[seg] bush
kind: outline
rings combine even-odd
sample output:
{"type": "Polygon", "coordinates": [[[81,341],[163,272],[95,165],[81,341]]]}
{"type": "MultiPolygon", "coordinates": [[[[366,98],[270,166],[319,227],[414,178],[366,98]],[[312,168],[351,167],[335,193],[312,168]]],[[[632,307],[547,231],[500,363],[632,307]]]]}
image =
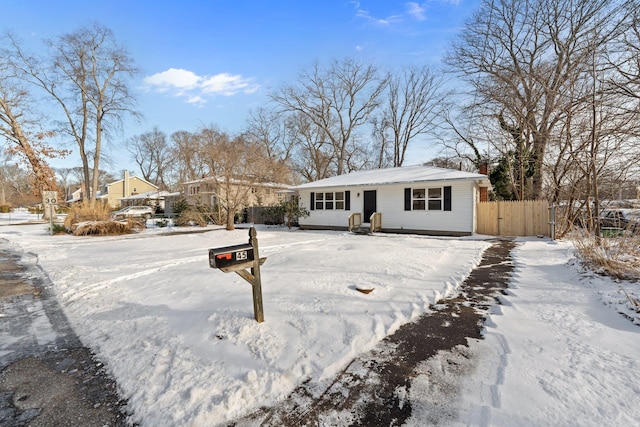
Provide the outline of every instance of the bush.
{"type": "Polygon", "coordinates": [[[12,208],[8,205],[0,205],[0,212],[3,213],[9,213],[11,209],[12,208]]]}
{"type": "Polygon", "coordinates": [[[279,222],[279,218],[286,218],[286,223],[289,229],[290,228],[298,225],[298,217],[307,218],[311,213],[305,208],[300,206],[298,198],[296,197],[278,203],[265,209],[262,213],[264,219],[273,223],[279,222]]]}
{"type": "Polygon", "coordinates": [[[60,224],[54,223],[51,229],[52,234],[56,235],[57,234],[66,234],[67,232],[67,228],[62,224],[60,224]]]}
{"type": "Polygon", "coordinates": [[[576,233],[572,237],[576,248],[580,257],[585,265],[596,272],[620,279],[635,280],[640,279],[640,234],[637,233],[633,234],[629,233],[621,236],[597,238],[592,235],[585,233],[576,233]]]}
{"type": "Polygon", "coordinates": [[[203,214],[194,209],[195,210],[183,210],[180,214],[176,219],[175,224],[178,226],[185,226],[198,225],[204,227],[208,224],[203,214]]]}
{"type": "Polygon", "coordinates": [[[96,200],[92,206],[87,200],[80,203],[73,205],[69,208],[64,224],[69,230],[76,224],[80,222],[93,221],[108,221],[110,218],[110,206],[97,201],[96,200]]]}
{"type": "Polygon", "coordinates": [[[70,207],[66,218],[64,224],[65,229],[70,231],[74,235],[78,236],[91,235],[113,235],[128,234],[146,228],[146,221],[141,218],[130,218],[124,221],[117,221],[109,219],[111,210],[108,204],[97,201],[91,206],[88,200],[70,207]]]}
{"type": "Polygon", "coordinates": [[[99,235],[112,235],[129,234],[144,227],[138,219],[128,219],[125,221],[115,221],[111,220],[107,221],[93,221],[81,222],[74,225],[72,231],[74,236],[99,235]]]}

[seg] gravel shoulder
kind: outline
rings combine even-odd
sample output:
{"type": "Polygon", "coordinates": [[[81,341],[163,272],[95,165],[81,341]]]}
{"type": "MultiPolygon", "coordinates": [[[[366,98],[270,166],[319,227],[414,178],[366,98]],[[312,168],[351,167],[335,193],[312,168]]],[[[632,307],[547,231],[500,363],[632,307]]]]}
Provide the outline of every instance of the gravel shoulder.
{"type": "Polygon", "coordinates": [[[128,426],[126,410],[127,403],[118,396],[116,383],[107,373],[103,365],[90,350],[82,345],[52,293],[50,283],[46,275],[36,264],[36,255],[16,252],[6,241],[0,240],[0,426],[42,426],[65,425],[100,426],[128,426]]]}

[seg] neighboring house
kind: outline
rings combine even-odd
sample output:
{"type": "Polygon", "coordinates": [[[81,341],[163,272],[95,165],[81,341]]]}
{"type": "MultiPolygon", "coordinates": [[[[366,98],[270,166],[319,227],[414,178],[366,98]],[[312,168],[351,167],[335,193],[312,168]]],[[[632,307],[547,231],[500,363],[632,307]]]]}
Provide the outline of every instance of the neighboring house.
{"type": "Polygon", "coordinates": [[[132,196],[144,193],[156,192],[160,189],[155,185],[141,178],[134,176],[130,176],[128,171],[125,171],[123,179],[110,183],[106,185],[106,192],[104,192],[98,197],[102,200],[107,203],[113,208],[121,208],[121,199],[132,196]]]}
{"type": "Polygon", "coordinates": [[[73,204],[71,203],[76,203],[82,201],[85,193],[84,188],[84,184],[82,184],[82,185],[71,193],[67,198],[66,203],[73,204]]]}
{"type": "Polygon", "coordinates": [[[360,171],[308,183],[293,187],[299,194],[301,206],[307,208],[311,214],[306,218],[298,218],[301,229],[349,229],[349,217],[353,214],[360,214],[363,223],[368,223],[374,213],[379,214],[380,226],[376,228],[384,232],[395,232],[440,235],[470,235],[476,232],[476,202],[488,199],[488,191],[491,186],[488,175],[426,166],[405,167],[360,171]]]}
{"type": "Polygon", "coordinates": [[[172,209],[167,209],[174,207],[170,201],[182,194],[178,192],[174,193],[166,191],[152,191],[143,193],[121,198],[120,201],[121,207],[145,205],[149,205],[155,208],[157,213],[162,212],[166,214],[169,213],[173,213],[172,209]]]}
{"type": "MultiPolygon", "coordinates": [[[[242,181],[234,180],[231,183],[231,191],[240,194],[246,194],[241,203],[243,207],[268,206],[278,203],[283,198],[282,193],[288,190],[289,185],[269,182],[251,183],[247,183],[242,181]]],[[[186,201],[191,205],[199,205],[212,207],[217,206],[227,198],[226,187],[223,179],[210,177],[187,182],[183,183],[183,191],[186,201]]]]}
{"type": "MultiPolygon", "coordinates": [[[[81,183],[79,187],[70,194],[67,198],[66,203],[70,204],[82,202],[87,196],[84,183],[81,183]]],[[[100,200],[102,192],[99,189],[96,196],[100,200]]]]}

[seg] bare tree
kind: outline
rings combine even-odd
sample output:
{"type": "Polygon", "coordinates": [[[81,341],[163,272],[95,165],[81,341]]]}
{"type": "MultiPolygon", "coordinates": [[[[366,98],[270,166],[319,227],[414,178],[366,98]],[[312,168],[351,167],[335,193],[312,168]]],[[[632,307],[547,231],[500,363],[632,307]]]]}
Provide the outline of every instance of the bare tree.
{"type": "Polygon", "coordinates": [[[99,182],[99,167],[102,154],[103,137],[119,126],[125,115],[136,114],[132,109],[134,98],[127,85],[128,81],[137,71],[127,51],[118,44],[112,31],[96,23],[46,42],[53,54],[46,62],[28,55],[20,46],[16,39],[10,36],[11,46],[10,52],[5,52],[12,60],[12,65],[20,77],[41,89],[60,107],[63,116],[60,131],[72,137],[78,147],[78,152],[82,160],[84,180],[88,184],[89,200],[95,200],[99,182]]]}
{"type": "Polygon", "coordinates": [[[518,154],[518,169],[527,161],[531,163],[531,174],[521,185],[520,191],[523,198],[539,198],[542,194],[543,165],[548,146],[554,142],[554,132],[565,116],[569,104],[583,102],[588,93],[570,93],[571,83],[588,71],[592,50],[618,37],[622,28],[622,9],[617,0],[586,0],[578,2],[561,2],[550,0],[484,0],[480,9],[466,26],[461,37],[453,46],[453,50],[446,62],[473,87],[477,109],[484,110],[483,116],[491,116],[502,121],[504,131],[511,136],[512,150],[521,150],[518,154]],[[597,28],[597,41],[590,37],[597,28]]]}
{"type": "Polygon", "coordinates": [[[172,134],[170,138],[172,142],[172,152],[171,157],[173,160],[171,164],[172,171],[174,176],[173,182],[180,183],[196,179],[203,176],[206,171],[204,162],[200,159],[200,139],[198,134],[186,131],[177,131],[172,134]]]}
{"type": "Polygon", "coordinates": [[[162,189],[166,189],[169,187],[167,183],[169,168],[172,158],[172,151],[165,134],[156,127],[152,131],[131,137],[127,149],[133,156],[134,160],[139,167],[144,179],[157,185],[162,189]]]}
{"type": "Polygon", "coordinates": [[[335,159],[333,155],[333,148],[327,140],[326,136],[323,130],[317,126],[304,114],[299,113],[290,115],[287,124],[296,147],[293,154],[293,160],[294,170],[306,181],[310,182],[330,177],[335,175],[335,159]]]}
{"type": "Polygon", "coordinates": [[[235,229],[234,220],[235,214],[244,206],[256,183],[262,182],[265,175],[269,173],[269,167],[270,163],[261,146],[249,141],[241,135],[233,138],[211,126],[202,129],[199,133],[201,157],[208,169],[208,175],[217,180],[220,186],[220,191],[216,194],[219,206],[223,209],[226,217],[226,229],[231,230],[235,229]]]}
{"type": "Polygon", "coordinates": [[[251,111],[247,124],[246,134],[255,142],[263,146],[268,157],[275,160],[281,160],[285,162],[290,160],[294,144],[286,124],[286,117],[274,110],[270,110],[264,107],[251,111]]]}
{"type": "Polygon", "coordinates": [[[271,165],[269,175],[263,178],[272,182],[291,183],[291,158],[295,143],[295,139],[290,136],[290,129],[286,124],[286,116],[277,112],[261,107],[251,112],[247,124],[247,129],[244,135],[245,138],[261,147],[271,165]]]}
{"type": "Polygon", "coordinates": [[[396,74],[390,74],[385,106],[384,120],[382,122],[382,129],[387,125],[392,134],[393,154],[393,166],[398,167],[403,165],[406,153],[410,143],[414,138],[434,130],[437,122],[440,117],[443,103],[447,94],[442,90],[444,81],[442,76],[437,75],[425,66],[420,68],[414,67],[406,67],[396,74]]]}
{"type": "Polygon", "coordinates": [[[332,154],[336,167],[336,174],[340,175],[349,171],[358,165],[349,165],[347,160],[355,149],[354,134],[359,128],[367,123],[372,113],[379,105],[379,98],[386,85],[386,80],[380,76],[377,69],[372,65],[363,64],[352,59],[346,59],[341,61],[333,60],[328,68],[324,69],[316,62],[309,70],[303,70],[295,84],[287,85],[269,96],[285,111],[304,115],[314,126],[321,130],[332,148],[332,154]]]}

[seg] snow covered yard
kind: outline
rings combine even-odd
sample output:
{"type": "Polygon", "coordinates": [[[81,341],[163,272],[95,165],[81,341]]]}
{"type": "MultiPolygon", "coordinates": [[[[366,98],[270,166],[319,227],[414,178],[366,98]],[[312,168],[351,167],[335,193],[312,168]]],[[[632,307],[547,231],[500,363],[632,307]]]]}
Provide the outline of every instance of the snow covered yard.
{"type": "Polygon", "coordinates": [[[248,242],[248,230],[225,231],[215,230],[197,234],[167,235],[167,229],[152,229],[142,234],[113,237],[48,236],[43,225],[3,227],[0,235],[17,243],[25,251],[37,252],[39,263],[50,276],[61,303],[80,337],[108,364],[129,400],[136,419],[146,425],[213,425],[229,420],[286,396],[296,385],[308,378],[319,379],[330,377],[359,353],[367,350],[400,326],[424,313],[439,298],[451,294],[477,263],[488,243],[480,240],[435,239],[426,237],[385,235],[377,237],[357,236],[342,232],[302,232],[278,228],[257,230],[261,256],[268,257],[262,271],[265,323],[254,322],[250,286],[234,273],[226,274],[208,267],[208,248],[248,242]],[[358,284],[372,285],[376,290],[366,296],[355,289],[358,284]]]}
{"type": "MultiPolygon", "coordinates": [[[[380,339],[426,311],[439,298],[453,293],[490,244],[477,238],[455,239],[392,235],[358,236],[340,232],[289,231],[283,228],[258,228],[260,255],[268,258],[262,270],[265,323],[254,322],[250,286],[239,277],[208,268],[207,249],[248,242],[248,230],[227,231],[212,229],[204,233],[169,235],[168,229],[150,229],[136,235],[109,237],[49,236],[43,224],[0,227],[0,237],[12,241],[20,249],[38,254],[38,262],[50,276],[61,304],[84,343],[94,349],[115,376],[130,404],[135,420],[144,426],[177,425],[207,426],[225,423],[284,397],[299,383],[330,378],[356,355],[373,347],[380,339]],[[354,290],[361,283],[376,288],[368,296],[354,290]]],[[[640,328],[615,311],[619,309],[637,320],[637,314],[615,296],[620,287],[613,280],[580,272],[570,243],[524,238],[513,252],[516,270],[508,293],[487,321],[484,341],[471,341],[470,358],[458,357],[457,363],[467,364],[454,373],[445,361],[456,355],[444,355],[431,363],[453,374],[442,380],[455,386],[444,395],[457,410],[457,420],[443,425],[633,425],[640,416],[640,328]]],[[[414,415],[408,425],[424,425],[421,390],[434,379],[419,374],[409,391],[414,415]]]]}

